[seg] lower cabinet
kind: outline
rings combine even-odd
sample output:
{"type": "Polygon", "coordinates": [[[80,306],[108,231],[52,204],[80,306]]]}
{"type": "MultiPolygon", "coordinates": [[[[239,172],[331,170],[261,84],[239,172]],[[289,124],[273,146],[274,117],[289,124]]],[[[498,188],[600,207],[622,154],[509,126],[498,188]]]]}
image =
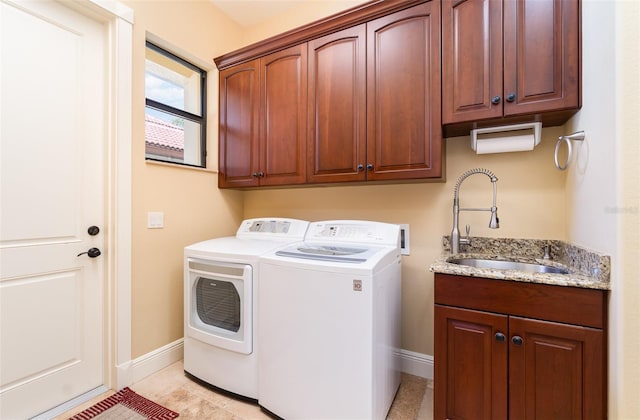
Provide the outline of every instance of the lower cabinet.
{"type": "Polygon", "coordinates": [[[435,348],[434,419],[606,419],[606,291],[460,276],[435,274],[435,348]]]}

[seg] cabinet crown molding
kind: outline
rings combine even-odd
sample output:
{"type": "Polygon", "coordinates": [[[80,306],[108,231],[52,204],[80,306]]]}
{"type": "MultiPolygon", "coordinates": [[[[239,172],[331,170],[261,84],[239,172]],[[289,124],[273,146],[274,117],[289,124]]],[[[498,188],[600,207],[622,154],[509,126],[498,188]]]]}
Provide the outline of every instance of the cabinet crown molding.
{"type": "Polygon", "coordinates": [[[343,29],[375,19],[382,16],[426,2],[425,0],[373,0],[319,20],[282,33],[215,58],[214,61],[219,70],[275,52],[343,29]]]}

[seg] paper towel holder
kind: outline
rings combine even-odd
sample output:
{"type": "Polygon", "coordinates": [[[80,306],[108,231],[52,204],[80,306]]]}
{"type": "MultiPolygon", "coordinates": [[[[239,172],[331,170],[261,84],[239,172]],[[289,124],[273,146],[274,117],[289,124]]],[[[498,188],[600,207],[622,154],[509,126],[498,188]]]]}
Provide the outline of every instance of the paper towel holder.
{"type": "Polygon", "coordinates": [[[564,135],[559,137],[556,144],[555,148],[554,157],[554,161],[556,168],[562,171],[567,169],[572,159],[572,141],[584,141],[585,137],[584,131],[579,131],[573,133],[569,135],[564,135]],[[567,144],[568,152],[567,159],[564,165],[559,165],[558,152],[560,147],[563,142],[567,144]]]}
{"type": "Polygon", "coordinates": [[[541,140],[542,122],[533,122],[531,123],[515,124],[511,125],[472,129],[470,135],[471,148],[478,154],[487,153],[514,152],[521,151],[529,151],[539,144],[541,140]],[[516,145],[515,142],[506,137],[496,139],[492,139],[497,150],[491,152],[478,152],[478,144],[484,140],[477,138],[481,135],[492,134],[508,136],[510,132],[529,132],[533,130],[533,143],[527,141],[523,144],[516,145]]]}

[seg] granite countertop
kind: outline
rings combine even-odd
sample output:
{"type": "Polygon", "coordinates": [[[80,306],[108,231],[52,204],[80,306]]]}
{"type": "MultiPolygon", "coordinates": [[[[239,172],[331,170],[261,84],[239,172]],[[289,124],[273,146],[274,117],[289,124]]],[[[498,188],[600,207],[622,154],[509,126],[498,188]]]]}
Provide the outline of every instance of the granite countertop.
{"type": "Polygon", "coordinates": [[[444,236],[443,241],[443,253],[430,267],[430,271],[439,273],[515,281],[606,290],[610,290],[610,257],[557,240],[550,240],[471,237],[471,245],[460,245],[461,253],[455,254],[450,253],[450,247],[449,236],[444,236]],[[516,270],[471,267],[447,262],[450,258],[476,258],[513,261],[548,265],[566,269],[570,272],[566,274],[528,272],[516,270]],[[543,251],[545,246],[550,246],[550,259],[543,259],[543,251]]]}

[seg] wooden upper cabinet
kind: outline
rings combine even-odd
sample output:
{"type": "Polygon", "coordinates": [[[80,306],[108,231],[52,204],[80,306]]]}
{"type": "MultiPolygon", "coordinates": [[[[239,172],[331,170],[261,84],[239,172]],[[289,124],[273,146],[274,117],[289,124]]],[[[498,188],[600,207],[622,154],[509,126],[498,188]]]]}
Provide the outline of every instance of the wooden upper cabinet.
{"type": "Polygon", "coordinates": [[[442,178],[442,164],[440,40],[440,1],[376,0],[214,59],[220,70],[220,187],[249,187],[338,182],[442,178]]]}
{"type": "Polygon", "coordinates": [[[440,119],[440,50],[439,2],[427,2],[309,42],[309,135],[308,182],[331,182],[412,179],[441,177],[442,143],[440,119]]]}
{"type": "Polygon", "coordinates": [[[490,101],[493,97],[502,95],[502,71],[503,67],[502,44],[502,2],[493,0],[442,0],[442,23],[443,45],[442,65],[443,71],[443,95],[442,99],[443,115],[443,123],[449,123],[502,117],[502,103],[494,104],[490,101]]]}
{"type": "Polygon", "coordinates": [[[309,42],[308,89],[308,182],[314,183],[325,182],[363,181],[367,178],[364,169],[366,162],[366,38],[365,25],[361,24],[309,42]]]}
{"type": "Polygon", "coordinates": [[[443,124],[492,120],[499,124],[501,118],[528,115],[551,125],[564,123],[580,106],[580,0],[572,0],[442,0],[443,56],[443,124]]]}
{"type": "Polygon", "coordinates": [[[368,180],[438,178],[442,176],[442,142],[440,108],[441,89],[440,64],[440,2],[430,1],[377,19],[367,23],[367,160],[366,167],[368,180]]]}
{"type": "Polygon", "coordinates": [[[249,62],[237,65],[220,71],[219,172],[219,187],[250,187],[270,185],[283,185],[304,183],[306,179],[306,103],[307,99],[306,78],[307,53],[305,44],[286,49],[249,62]]]}
{"type": "Polygon", "coordinates": [[[575,108],[577,110],[580,106],[580,0],[518,0],[504,2],[504,92],[506,102],[504,108],[505,116],[575,108]]]}
{"type": "Polygon", "coordinates": [[[219,78],[220,93],[219,100],[219,187],[250,187],[259,185],[259,178],[253,175],[259,173],[259,112],[260,108],[259,97],[259,60],[254,60],[220,71],[219,78]]]}
{"type": "Polygon", "coordinates": [[[261,185],[280,185],[305,183],[306,178],[307,66],[307,45],[303,44],[268,55],[260,60],[261,101],[260,152],[260,167],[263,174],[260,178],[261,185]]]}

